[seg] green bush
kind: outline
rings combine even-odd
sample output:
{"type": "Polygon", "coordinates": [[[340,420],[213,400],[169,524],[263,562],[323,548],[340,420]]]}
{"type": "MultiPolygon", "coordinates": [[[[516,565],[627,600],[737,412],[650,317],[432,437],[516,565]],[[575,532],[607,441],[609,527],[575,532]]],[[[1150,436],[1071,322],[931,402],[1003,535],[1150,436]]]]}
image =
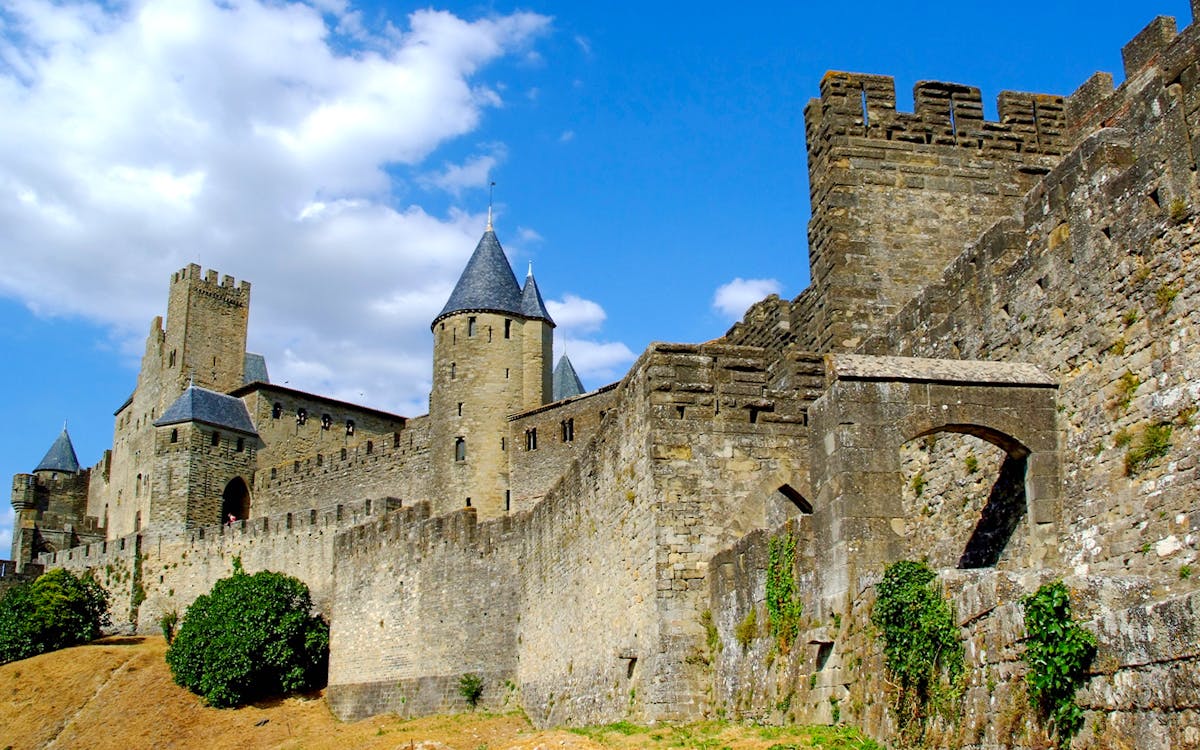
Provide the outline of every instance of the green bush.
{"type": "Polygon", "coordinates": [[[466,673],[460,676],[459,685],[459,693],[473,710],[476,708],[482,696],[483,690],[483,681],[481,677],[472,673],[466,673]]]}
{"type": "Polygon", "coordinates": [[[12,588],[0,600],[0,663],[6,663],[51,651],[92,641],[101,635],[102,628],[109,624],[107,592],[90,577],[79,577],[63,569],[56,569],[42,575],[33,582],[12,588]]]}
{"type": "Polygon", "coordinates": [[[233,576],[217,581],[209,594],[201,596],[188,608],[165,658],[177,683],[204,697],[211,706],[224,707],[240,705],[268,696],[317,688],[325,684],[330,630],[323,619],[310,613],[312,606],[307,585],[292,577],[268,571],[247,575],[241,569],[240,561],[235,560],[233,576]]]}

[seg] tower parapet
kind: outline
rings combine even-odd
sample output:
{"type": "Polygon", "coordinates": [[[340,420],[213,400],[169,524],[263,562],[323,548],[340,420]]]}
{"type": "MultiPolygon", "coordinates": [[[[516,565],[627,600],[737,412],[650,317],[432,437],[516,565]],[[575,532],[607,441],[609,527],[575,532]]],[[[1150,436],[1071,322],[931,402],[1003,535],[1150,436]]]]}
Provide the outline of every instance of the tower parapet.
{"type": "Polygon", "coordinates": [[[806,121],[812,208],[809,236],[812,288],[793,306],[791,327],[803,348],[821,351],[850,351],[924,287],[936,280],[945,266],[991,225],[1014,210],[1021,196],[1059,161],[1068,148],[1063,97],[1005,91],[998,97],[999,122],[985,120],[979,88],[927,80],[914,85],[914,113],[897,112],[893,77],[830,71],[821,82],[821,96],[807,104],[806,121]]]}

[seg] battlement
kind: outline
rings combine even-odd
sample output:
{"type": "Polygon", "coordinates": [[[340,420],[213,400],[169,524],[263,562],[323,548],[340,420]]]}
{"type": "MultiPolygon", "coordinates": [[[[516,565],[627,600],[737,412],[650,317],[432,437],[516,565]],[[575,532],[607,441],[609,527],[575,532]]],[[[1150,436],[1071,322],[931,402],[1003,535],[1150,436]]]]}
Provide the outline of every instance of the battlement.
{"type": "Polygon", "coordinates": [[[226,299],[233,297],[248,305],[251,282],[244,280],[238,283],[233,276],[227,275],[221,276],[216,269],[209,269],[205,272],[200,265],[193,263],[172,274],[171,283],[172,290],[178,285],[190,286],[196,289],[220,294],[221,298],[226,299]]]}
{"type": "Polygon", "coordinates": [[[980,89],[962,84],[922,80],[913,87],[914,113],[897,111],[894,78],[887,76],[831,71],[822,78],[820,98],[811,100],[806,110],[810,150],[825,138],[841,135],[910,143],[960,147],[1002,155],[1029,153],[1058,155],[1067,149],[1065,110],[1063,96],[1005,91],[1000,93],[997,100],[999,121],[985,120],[980,89]]]}

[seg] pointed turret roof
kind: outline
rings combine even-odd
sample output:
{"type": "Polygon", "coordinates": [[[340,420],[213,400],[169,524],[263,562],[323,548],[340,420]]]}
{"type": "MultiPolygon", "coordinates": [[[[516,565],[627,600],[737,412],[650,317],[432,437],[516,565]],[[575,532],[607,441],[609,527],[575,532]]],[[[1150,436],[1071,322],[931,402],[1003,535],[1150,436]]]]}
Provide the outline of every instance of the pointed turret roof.
{"type": "Polygon", "coordinates": [[[34,471],[52,471],[70,473],[77,473],[80,468],[74,448],[65,425],[63,429],[34,471]]]}
{"type": "Polygon", "coordinates": [[[553,372],[552,397],[554,401],[581,395],[586,392],[583,385],[568,357],[564,354],[557,363],[553,372]]]}
{"type": "Polygon", "coordinates": [[[532,272],[532,265],[529,270],[521,296],[521,314],[528,318],[538,320],[544,320],[553,327],[555,325],[546,308],[532,272]]]}
{"type": "Polygon", "coordinates": [[[522,292],[494,231],[489,226],[483,235],[442,311],[433,321],[434,325],[443,318],[454,313],[468,311],[487,311],[522,315],[522,292]]]}
{"type": "Polygon", "coordinates": [[[192,385],[153,423],[155,427],[190,422],[199,422],[256,436],[257,434],[244,402],[238,398],[192,385]]]}

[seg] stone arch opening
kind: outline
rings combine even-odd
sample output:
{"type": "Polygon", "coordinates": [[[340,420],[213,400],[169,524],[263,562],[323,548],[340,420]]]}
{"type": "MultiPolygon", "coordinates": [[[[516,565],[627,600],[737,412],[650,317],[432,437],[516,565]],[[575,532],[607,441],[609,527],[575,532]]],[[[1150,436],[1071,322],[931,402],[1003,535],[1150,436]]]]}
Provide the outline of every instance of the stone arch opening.
{"type": "Polygon", "coordinates": [[[226,486],[222,494],[222,507],[219,521],[222,523],[234,520],[244,520],[249,517],[250,509],[250,493],[246,482],[240,477],[234,477],[226,486]]]}
{"type": "Polygon", "coordinates": [[[994,429],[978,425],[948,424],[924,430],[900,446],[905,512],[905,530],[910,550],[928,557],[935,566],[965,569],[995,567],[1022,542],[1014,543],[1014,537],[1027,514],[1026,481],[1028,449],[1014,438],[994,429]]]}

